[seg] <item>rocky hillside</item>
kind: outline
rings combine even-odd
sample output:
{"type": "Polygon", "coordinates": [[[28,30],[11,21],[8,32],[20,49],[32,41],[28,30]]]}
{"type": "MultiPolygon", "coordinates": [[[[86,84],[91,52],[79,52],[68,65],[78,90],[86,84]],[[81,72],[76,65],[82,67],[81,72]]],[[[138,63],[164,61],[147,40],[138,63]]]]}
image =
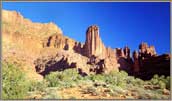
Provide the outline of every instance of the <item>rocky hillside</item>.
{"type": "MultiPolygon", "coordinates": [[[[64,36],[63,37],[62,31],[58,26],[53,23],[52,22],[43,24],[41,23],[35,23],[25,18],[19,13],[15,11],[12,11],[2,10],[2,48],[3,60],[8,61],[16,62],[25,64],[26,65],[21,67],[25,67],[32,68],[30,74],[35,73],[37,76],[37,74],[35,71],[34,60],[35,60],[40,56],[45,53],[47,49],[45,48],[44,47],[44,41],[50,39],[53,35],[61,37],[58,40],[67,40],[67,39],[73,42],[74,44],[74,40],[68,38],[64,36]]],[[[53,54],[52,52],[56,52],[52,49],[51,52],[53,54]]],[[[61,42],[65,44],[65,41],[61,42]]],[[[24,68],[27,70],[29,69],[24,68]]]]}
{"type": "Polygon", "coordinates": [[[4,27],[3,26],[3,31],[7,33],[13,33],[17,32],[21,33],[25,35],[30,35],[37,36],[43,38],[41,37],[46,37],[56,33],[57,34],[62,34],[62,30],[56,25],[53,23],[52,22],[43,24],[41,23],[34,23],[28,19],[24,18],[19,12],[13,11],[2,10],[2,23],[4,27]]]}

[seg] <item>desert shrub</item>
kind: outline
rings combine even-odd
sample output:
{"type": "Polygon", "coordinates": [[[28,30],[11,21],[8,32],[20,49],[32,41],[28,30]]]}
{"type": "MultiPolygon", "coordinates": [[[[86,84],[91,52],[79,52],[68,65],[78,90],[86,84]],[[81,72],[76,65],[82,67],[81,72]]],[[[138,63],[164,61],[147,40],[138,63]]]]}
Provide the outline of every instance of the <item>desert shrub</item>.
{"type": "Polygon", "coordinates": [[[138,86],[142,86],[144,83],[144,81],[138,78],[136,78],[132,76],[128,76],[128,73],[124,71],[116,72],[117,71],[113,71],[108,75],[106,77],[106,82],[109,84],[111,84],[115,86],[119,86],[123,88],[126,88],[128,84],[129,85],[138,86]]]}
{"type": "Polygon", "coordinates": [[[159,78],[158,74],[156,74],[152,77],[155,79],[158,79],[159,78]]]}
{"type": "Polygon", "coordinates": [[[144,81],[138,78],[136,78],[134,82],[136,85],[141,86],[144,84],[144,81]]]}
{"type": "Polygon", "coordinates": [[[112,71],[108,74],[111,75],[115,75],[120,72],[115,71],[112,71]]]}
{"type": "Polygon", "coordinates": [[[170,89],[170,77],[169,76],[165,77],[164,75],[160,76],[159,77],[156,73],[150,81],[153,85],[159,85],[161,89],[167,88],[165,89],[170,89]]]}
{"type": "Polygon", "coordinates": [[[120,72],[123,77],[127,77],[128,75],[128,73],[124,71],[120,71],[120,72]]]}
{"type": "Polygon", "coordinates": [[[105,81],[105,79],[104,75],[98,74],[96,75],[90,75],[89,78],[91,80],[94,82],[99,81],[105,81]]]}
{"type": "Polygon", "coordinates": [[[126,83],[129,84],[134,84],[135,78],[132,76],[128,76],[126,79],[126,83]]]}
{"type": "Polygon", "coordinates": [[[78,74],[76,69],[69,69],[59,72],[52,72],[49,74],[45,76],[45,78],[48,83],[48,87],[71,87],[76,85],[74,84],[83,78],[78,74]]]}
{"type": "Polygon", "coordinates": [[[76,82],[74,81],[70,81],[72,80],[68,81],[62,82],[61,83],[59,87],[68,88],[77,86],[76,82]]]}
{"type": "Polygon", "coordinates": [[[28,81],[26,81],[25,74],[18,68],[13,64],[7,63],[3,63],[2,66],[2,99],[24,99],[26,96],[29,89],[29,85],[30,86],[28,81]]]}
{"type": "MultiPolygon", "coordinates": [[[[165,85],[164,89],[165,88],[170,90],[170,76],[167,76],[166,78],[163,76],[161,76],[159,80],[160,81],[164,83],[165,85]]],[[[162,85],[161,86],[163,89],[162,84],[162,83],[158,83],[162,85]]]]}
{"type": "Polygon", "coordinates": [[[109,75],[110,76],[106,76],[106,83],[108,84],[117,85],[117,80],[119,79],[115,76],[109,75]]]}
{"type": "Polygon", "coordinates": [[[162,75],[158,78],[161,80],[165,80],[165,77],[166,76],[162,75]]]}
{"type": "Polygon", "coordinates": [[[78,73],[77,69],[67,69],[63,71],[62,70],[62,74],[64,78],[63,77],[63,81],[70,81],[68,80],[76,81],[82,79],[80,75],[78,73]]]}
{"type": "Polygon", "coordinates": [[[117,72],[115,71],[111,71],[113,72],[108,73],[110,74],[104,75],[105,78],[105,82],[112,85],[117,86],[125,87],[124,86],[126,85],[127,81],[128,74],[124,71],[117,72]]]}
{"type": "Polygon", "coordinates": [[[158,79],[153,79],[152,78],[151,83],[155,85],[158,84],[158,79]]]}
{"type": "Polygon", "coordinates": [[[45,90],[48,86],[48,81],[47,83],[44,79],[43,81],[32,81],[30,82],[29,91],[37,91],[44,92],[45,90]]]}
{"type": "Polygon", "coordinates": [[[126,84],[126,77],[128,77],[128,74],[126,72],[122,71],[119,72],[113,71],[108,74],[102,74],[94,75],[90,75],[87,77],[86,78],[93,81],[94,82],[101,81],[102,82],[106,82],[106,83],[111,85],[124,87],[126,84]]]}
{"type": "Polygon", "coordinates": [[[125,80],[124,83],[121,79],[119,82],[118,80],[117,86],[119,86],[125,88],[126,86],[125,80]]]}
{"type": "Polygon", "coordinates": [[[166,82],[166,87],[169,91],[170,89],[170,76],[167,76],[166,79],[165,84],[166,82]]]}
{"type": "Polygon", "coordinates": [[[51,73],[45,76],[45,79],[48,83],[48,87],[56,87],[61,83],[59,81],[63,79],[63,77],[60,72],[51,72],[51,73]]]}
{"type": "Polygon", "coordinates": [[[161,89],[167,88],[166,87],[166,86],[165,82],[161,81],[158,82],[158,83],[161,89]]]}

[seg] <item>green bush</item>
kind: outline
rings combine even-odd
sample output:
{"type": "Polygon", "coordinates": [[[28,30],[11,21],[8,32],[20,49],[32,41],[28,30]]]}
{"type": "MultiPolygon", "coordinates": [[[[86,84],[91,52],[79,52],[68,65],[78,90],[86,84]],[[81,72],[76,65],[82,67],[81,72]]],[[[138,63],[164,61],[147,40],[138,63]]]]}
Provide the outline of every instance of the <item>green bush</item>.
{"type": "Polygon", "coordinates": [[[161,89],[162,89],[166,88],[166,84],[162,81],[158,81],[160,82],[158,83],[161,89]]]}
{"type": "Polygon", "coordinates": [[[31,82],[29,87],[29,91],[37,91],[44,92],[45,91],[45,87],[46,89],[48,85],[48,81],[47,83],[44,79],[43,81],[33,81],[31,82]]]}
{"type": "Polygon", "coordinates": [[[124,71],[120,71],[120,72],[123,77],[127,77],[128,75],[128,73],[124,71]]]}
{"type": "Polygon", "coordinates": [[[127,79],[128,75],[125,71],[115,72],[115,71],[111,73],[110,74],[108,77],[110,79],[106,79],[109,80],[106,82],[112,82],[109,84],[117,85],[115,86],[125,87],[127,83],[127,79]]]}
{"type": "Polygon", "coordinates": [[[117,85],[118,79],[116,76],[106,76],[106,83],[108,84],[117,85]]]}
{"type": "Polygon", "coordinates": [[[144,81],[138,78],[135,79],[135,84],[139,85],[137,86],[142,86],[144,83],[144,81]]]}
{"type": "Polygon", "coordinates": [[[150,81],[153,85],[160,85],[158,86],[162,89],[167,88],[165,89],[170,89],[170,77],[168,76],[167,75],[166,79],[164,75],[160,76],[159,77],[156,73],[150,81]]]}
{"type": "Polygon", "coordinates": [[[66,87],[71,87],[75,85],[74,83],[76,83],[83,78],[78,74],[76,69],[68,69],[60,72],[52,72],[49,74],[45,76],[45,78],[48,83],[48,87],[63,87],[61,86],[66,87]]]}
{"type": "Polygon", "coordinates": [[[62,81],[76,81],[81,79],[81,77],[78,73],[77,69],[67,69],[63,71],[62,72],[62,76],[64,77],[62,81]]]}
{"type": "Polygon", "coordinates": [[[167,75],[166,80],[165,84],[166,82],[166,87],[169,91],[170,89],[170,76],[168,76],[167,75]]]}
{"type": "Polygon", "coordinates": [[[152,78],[151,83],[155,85],[158,84],[158,79],[153,79],[152,78]]]}
{"type": "Polygon", "coordinates": [[[98,74],[96,75],[90,75],[89,78],[91,80],[94,82],[99,81],[105,81],[105,79],[104,75],[98,74]]]}
{"type": "Polygon", "coordinates": [[[51,73],[45,76],[45,80],[46,79],[48,83],[48,87],[56,87],[60,84],[60,80],[64,79],[63,78],[63,77],[60,72],[51,72],[51,73]]]}
{"type": "Polygon", "coordinates": [[[158,79],[159,78],[158,74],[155,74],[153,77],[153,79],[158,79]]]}
{"type": "Polygon", "coordinates": [[[29,85],[28,80],[27,82],[24,74],[19,68],[18,68],[13,64],[7,63],[3,63],[2,66],[2,99],[23,99],[25,98],[28,91],[29,85]]]}
{"type": "Polygon", "coordinates": [[[125,87],[127,80],[128,75],[125,71],[115,72],[117,71],[113,71],[108,74],[102,74],[94,75],[90,75],[86,78],[92,80],[93,82],[102,81],[100,82],[105,82],[110,85],[118,86],[125,87]]]}

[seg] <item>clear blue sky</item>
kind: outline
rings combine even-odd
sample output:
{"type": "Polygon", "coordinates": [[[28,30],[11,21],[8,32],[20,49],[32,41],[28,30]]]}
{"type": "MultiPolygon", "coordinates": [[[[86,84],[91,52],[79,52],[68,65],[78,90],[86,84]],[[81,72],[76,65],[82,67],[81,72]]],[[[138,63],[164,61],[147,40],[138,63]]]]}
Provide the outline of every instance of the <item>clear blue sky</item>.
{"type": "Polygon", "coordinates": [[[16,2],[18,3],[12,2],[2,2],[2,8],[8,10],[15,10],[21,13],[24,17],[29,19],[35,22],[44,22],[42,23],[52,22],[56,23],[63,31],[65,35],[70,37],[76,40],[81,42],[85,42],[85,33],[88,26],[95,24],[99,26],[100,30],[100,35],[103,41],[106,46],[110,46],[112,48],[123,47],[128,44],[132,51],[138,49],[138,45],[142,42],[146,42],[151,45],[154,45],[158,54],[166,53],[170,53],[170,3],[166,2],[161,3],[156,2],[150,3],[152,2],[136,2],[138,3],[130,2],[115,2],[111,3],[95,2],[90,3],[86,2],[82,3],[72,2],[68,3],[60,2],[16,2]]]}

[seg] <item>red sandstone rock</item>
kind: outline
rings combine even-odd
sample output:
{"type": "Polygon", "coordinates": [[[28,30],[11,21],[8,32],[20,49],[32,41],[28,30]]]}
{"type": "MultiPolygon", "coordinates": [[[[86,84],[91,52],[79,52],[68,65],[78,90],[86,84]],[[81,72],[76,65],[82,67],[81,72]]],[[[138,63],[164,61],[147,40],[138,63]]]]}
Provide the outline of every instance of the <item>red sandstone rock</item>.
{"type": "Polygon", "coordinates": [[[103,43],[100,38],[99,33],[99,29],[98,27],[94,25],[95,26],[91,26],[87,29],[86,36],[86,41],[84,47],[84,53],[87,57],[91,57],[93,55],[97,56],[101,58],[105,58],[106,56],[106,49],[103,43]]]}
{"type": "Polygon", "coordinates": [[[150,48],[147,43],[142,42],[139,46],[139,50],[141,57],[150,56],[155,56],[156,54],[156,52],[154,46],[150,46],[150,48]]]}
{"type": "Polygon", "coordinates": [[[168,54],[159,55],[159,57],[156,53],[154,46],[148,46],[148,44],[146,43],[141,43],[139,46],[139,54],[135,51],[133,54],[134,62],[133,66],[133,70],[134,72],[138,72],[138,75],[136,75],[140,78],[145,79],[147,80],[152,78],[154,74],[169,76],[170,74],[170,58],[168,54]]]}
{"type": "Polygon", "coordinates": [[[68,50],[73,51],[73,49],[75,45],[75,42],[77,42],[73,40],[64,36],[61,34],[55,34],[45,39],[44,43],[43,41],[43,45],[44,47],[48,47],[57,48],[62,50],[65,49],[63,50],[68,50]]]}
{"type": "Polygon", "coordinates": [[[133,71],[135,72],[139,72],[140,67],[139,64],[138,53],[139,52],[135,51],[133,53],[134,62],[133,67],[133,71]]]}
{"type": "Polygon", "coordinates": [[[115,50],[114,50],[109,47],[107,48],[106,49],[106,57],[108,57],[111,58],[109,57],[116,58],[116,55],[115,50]]]}
{"type": "Polygon", "coordinates": [[[123,52],[122,48],[116,48],[116,53],[117,57],[125,57],[124,54],[124,50],[123,52]]]}
{"type": "Polygon", "coordinates": [[[128,46],[125,46],[123,50],[124,52],[124,56],[128,59],[130,59],[130,50],[128,46]]]}

